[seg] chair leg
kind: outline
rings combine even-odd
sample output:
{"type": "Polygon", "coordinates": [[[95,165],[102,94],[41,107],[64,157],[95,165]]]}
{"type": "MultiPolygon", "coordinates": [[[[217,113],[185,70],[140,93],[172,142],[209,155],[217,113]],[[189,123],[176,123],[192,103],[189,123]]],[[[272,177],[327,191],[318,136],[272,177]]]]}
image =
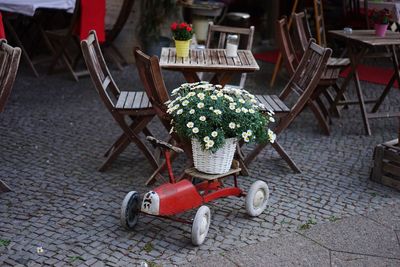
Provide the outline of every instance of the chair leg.
{"type": "Polygon", "coordinates": [[[278,153],[288,164],[293,171],[299,173],[301,173],[301,171],[299,167],[296,164],[290,157],[280,144],[276,141],[270,145],[272,145],[272,146],[278,153]]]}
{"type": "Polygon", "coordinates": [[[111,150],[107,151],[106,156],[107,157],[99,169],[100,172],[103,172],[108,169],[108,168],[111,164],[126,148],[131,142],[126,136],[127,135],[123,135],[124,138],[119,142],[118,141],[120,140],[118,140],[114,143],[118,145],[113,146],[111,150]]]}
{"type": "Polygon", "coordinates": [[[4,182],[1,180],[0,181],[0,193],[3,193],[12,191],[10,187],[4,182]]]}
{"type": "MultiPolygon", "coordinates": [[[[279,143],[278,143],[276,139],[275,142],[271,144],[272,146],[277,152],[288,164],[293,171],[296,172],[300,173],[301,171],[299,168],[279,143]]],[[[252,151],[248,154],[244,160],[245,165],[248,166],[257,156],[268,144],[269,143],[263,143],[265,144],[260,144],[252,151]]]]}
{"type": "Polygon", "coordinates": [[[318,122],[324,133],[325,134],[329,136],[330,134],[329,125],[326,120],[322,112],[315,102],[311,100],[311,101],[308,102],[308,106],[309,106],[311,110],[314,114],[318,122]]]}
{"type": "Polygon", "coordinates": [[[143,143],[137,135],[139,133],[140,133],[153,118],[154,116],[152,115],[150,116],[144,116],[139,118],[133,123],[129,126],[129,132],[127,132],[129,139],[136,144],[138,148],[142,151],[147,159],[154,169],[156,169],[160,166],[157,160],[154,155],[150,152],[149,148],[143,143]]]}
{"type": "Polygon", "coordinates": [[[330,119],[330,114],[328,110],[320,97],[317,97],[315,100],[323,115],[326,121],[330,124],[332,124],[331,117],[330,119]]]}

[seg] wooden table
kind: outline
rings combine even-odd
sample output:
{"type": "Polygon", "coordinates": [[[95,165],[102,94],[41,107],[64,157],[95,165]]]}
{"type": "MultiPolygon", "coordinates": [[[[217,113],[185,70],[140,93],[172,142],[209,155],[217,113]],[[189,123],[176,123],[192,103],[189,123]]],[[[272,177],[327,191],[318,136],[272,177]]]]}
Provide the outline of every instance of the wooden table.
{"type": "Polygon", "coordinates": [[[346,43],[351,63],[351,71],[343,83],[342,87],[335,100],[335,105],[340,104],[340,100],[347,87],[350,80],[354,79],[358,99],[358,103],[360,107],[363,122],[365,129],[367,135],[371,135],[371,132],[368,119],[379,118],[396,117],[400,116],[400,112],[377,112],[380,106],[389,92],[396,80],[400,83],[399,62],[396,53],[400,44],[400,33],[388,31],[385,37],[376,37],[374,30],[353,30],[351,34],[348,34],[341,30],[336,31],[330,31],[333,37],[339,39],[346,41],[346,43]],[[365,101],[356,69],[364,57],[375,47],[385,47],[390,54],[393,64],[394,73],[385,88],[381,96],[377,100],[371,101],[365,101]],[[366,112],[366,102],[374,102],[375,104],[370,112],[366,112]]]}
{"type": "Polygon", "coordinates": [[[200,72],[208,72],[215,73],[210,82],[214,84],[219,84],[223,86],[229,82],[234,74],[238,74],[257,71],[259,67],[251,51],[249,50],[238,50],[238,57],[226,57],[225,50],[223,49],[190,49],[188,58],[177,57],[176,54],[175,48],[162,48],[160,62],[161,68],[176,71],[181,71],[188,82],[197,82],[201,80],[197,73],[200,72]]]}

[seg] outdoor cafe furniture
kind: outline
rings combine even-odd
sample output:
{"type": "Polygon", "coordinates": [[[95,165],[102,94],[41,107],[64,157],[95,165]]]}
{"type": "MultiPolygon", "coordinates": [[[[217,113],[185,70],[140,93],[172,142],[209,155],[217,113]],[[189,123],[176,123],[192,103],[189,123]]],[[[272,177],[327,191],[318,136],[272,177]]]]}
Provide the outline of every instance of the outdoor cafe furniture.
{"type": "MultiPolygon", "coordinates": [[[[135,0],[123,0],[121,7],[115,22],[110,29],[105,29],[105,0],[2,0],[0,3],[0,11],[4,11],[17,14],[33,17],[33,20],[40,33],[40,38],[44,39],[45,43],[53,55],[49,70],[50,74],[54,69],[56,64],[61,62],[71,74],[76,81],[79,76],[86,75],[88,71],[75,71],[74,66],[81,57],[80,50],[79,41],[87,37],[90,30],[94,29],[98,33],[101,45],[107,57],[115,63],[120,70],[126,63],[126,60],[113,43],[121,31],[131,12],[135,0]],[[64,10],[73,15],[69,26],[65,29],[49,30],[45,31],[36,16],[36,10],[50,9],[64,10]],[[66,54],[66,47],[69,42],[74,42],[79,53],[73,58],[66,54]]],[[[29,57],[20,40],[14,28],[5,16],[5,25],[10,38],[22,48],[24,57],[33,72],[38,76],[37,72],[32,61],[29,57]]]]}
{"type": "MultiPolygon", "coordinates": [[[[254,26],[247,28],[230,27],[226,26],[218,25],[214,25],[211,21],[209,24],[206,42],[206,48],[219,48],[221,49],[226,47],[228,40],[227,40],[230,36],[237,37],[238,47],[239,48],[247,50],[251,50],[253,42],[255,29],[254,26]],[[216,46],[212,44],[214,44],[217,39],[219,41],[216,42],[216,46]]],[[[238,88],[243,88],[245,84],[247,73],[242,73],[239,86],[234,86],[238,88]]],[[[234,85],[228,85],[232,87],[234,85]]]]}
{"type": "Polygon", "coordinates": [[[156,114],[146,94],[142,91],[120,91],[113,79],[105,62],[95,31],[91,31],[87,39],[84,39],[81,43],[82,52],[93,83],[104,104],[112,116],[123,132],[105,154],[106,159],[99,170],[104,171],[116,159],[119,154],[123,152],[130,143],[134,143],[139,148],[150,164],[153,169],[159,168],[158,160],[152,151],[139,139],[139,135],[142,131],[146,135],[152,135],[150,131],[146,127],[156,114]]]}
{"type": "MultiPolygon", "coordinates": [[[[328,61],[332,52],[332,50],[328,48],[322,48],[311,40],[307,49],[294,73],[286,86],[285,86],[284,91],[293,90],[298,96],[295,103],[291,108],[286,111],[281,113],[280,119],[273,131],[277,136],[277,140],[272,145],[282,158],[286,160],[293,170],[300,172],[300,170],[279,144],[279,135],[286,129],[287,129],[294,120],[302,111],[306,106],[310,107],[319,84],[319,82],[323,75],[328,61]]],[[[259,144],[244,158],[244,163],[248,166],[268,144],[267,142],[263,144],[259,144]]],[[[270,96],[275,99],[280,99],[276,96],[270,96]]],[[[267,106],[267,104],[262,101],[260,102],[267,106]]],[[[286,105],[281,101],[281,105],[286,105]]],[[[260,96],[255,96],[259,99],[260,99],[260,96]]]]}
{"type": "Polygon", "coordinates": [[[235,74],[254,72],[260,69],[251,51],[249,50],[237,50],[237,57],[227,57],[225,49],[190,49],[188,58],[177,57],[175,48],[163,48],[162,50],[159,64],[163,69],[175,71],[180,71],[188,82],[197,82],[201,80],[197,73],[202,72],[206,72],[215,73],[209,83],[215,84],[219,84],[223,86],[230,82],[232,78],[235,74]]]}
{"type": "MultiPolygon", "coordinates": [[[[0,11],[13,13],[33,17],[37,9],[56,9],[65,10],[69,12],[73,11],[75,4],[75,0],[0,0],[0,11]]],[[[14,28],[10,22],[7,13],[5,16],[3,13],[3,18],[6,30],[9,35],[6,37],[13,40],[17,46],[19,46],[22,50],[22,56],[36,77],[39,76],[37,71],[34,65],[14,28]]]]}
{"type": "Polygon", "coordinates": [[[335,98],[335,105],[345,104],[340,101],[343,94],[346,90],[347,86],[351,79],[354,79],[357,96],[357,102],[359,105],[366,134],[371,136],[371,131],[369,123],[369,119],[380,118],[396,117],[400,116],[400,111],[394,112],[378,112],[379,108],[396,81],[400,84],[399,63],[397,54],[400,43],[400,33],[388,31],[385,37],[376,37],[374,30],[353,30],[352,33],[347,33],[342,30],[336,30],[334,31],[330,31],[333,37],[345,41],[351,63],[351,70],[343,83],[340,91],[335,98]],[[376,101],[372,101],[375,103],[370,112],[367,111],[366,103],[371,101],[365,101],[363,92],[357,71],[357,67],[368,53],[376,47],[384,47],[389,51],[392,59],[394,73],[388,82],[380,97],[376,101]]]}
{"type": "MultiPolygon", "coordinates": [[[[2,39],[0,42],[0,52],[2,55],[0,62],[0,112],[4,111],[6,103],[11,93],[17,72],[21,55],[21,49],[17,47],[13,48],[6,43],[6,40],[2,39]]],[[[0,193],[10,191],[10,189],[0,178],[0,193]]]]}
{"type": "MultiPolygon", "coordinates": [[[[317,89],[313,95],[313,99],[306,104],[309,106],[322,130],[326,135],[330,135],[329,119],[330,121],[329,112],[321,98],[324,94],[329,101],[331,97],[327,92],[327,88],[336,84],[336,80],[338,79],[340,69],[334,68],[329,68],[324,71],[322,78],[319,81],[317,89]]],[[[277,39],[286,68],[290,76],[293,76],[300,63],[301,57],[299,57],[305,54],[295,50],[288,28],[286,18],[282,18],[276,22],[277,39]]],[[[280,92],[279,98],[282,100],[286,100],[292,92],[296,92],[292,87],[288,87],[280,92]]],[[[330,101],[333,102],[333,97],[330,101]]]]}

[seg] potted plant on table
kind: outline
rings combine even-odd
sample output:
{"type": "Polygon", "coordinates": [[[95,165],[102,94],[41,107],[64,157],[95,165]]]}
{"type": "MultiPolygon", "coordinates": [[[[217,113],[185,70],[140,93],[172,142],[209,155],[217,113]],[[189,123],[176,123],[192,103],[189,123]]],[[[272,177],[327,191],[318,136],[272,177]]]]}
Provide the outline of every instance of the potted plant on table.
{"type": "Polygon", "coordinates": [[[185,22],[177,23],[179,22],[173,22],[170,27],[172,32],[173,38],[175,42],[177,57],[188,57],[191,40],[194,32],[192,27],[188,24],[185,22]]]}
{"type": "Polygon", "coordinates": [[[219,85],[213,85],[206,82],[199,82],[197,83],[186,83],[173,90],[172,95],[175,99],[166,103],[168,107],[167,113],[171,115],[173,127],[171,131],[174,131],[185,139],[190,139],[192,144],[193,158],[195,167],[200,171],[207,173],[219,174],[227,172],[231,165],[236,147],[237,142],[242,140],[246,143],[255,141],[259,142],[263,142],[267,141],[274,142],[275,138],[275,134],[267,127],[269,123],[274,121],[272,111],[266,111],[262,104],[259,103],[254,96],[245,90],[229,88],[223,88],[219,85]]]}
{"type": "Polygon", "coordinates": [[[390,11],[387,9],[377,10],[375,9],[371,11],[370,16],[371,20],[374,24],[375,34],[380,37],[384,37],[386,33],[391,17],[390,11]]]}

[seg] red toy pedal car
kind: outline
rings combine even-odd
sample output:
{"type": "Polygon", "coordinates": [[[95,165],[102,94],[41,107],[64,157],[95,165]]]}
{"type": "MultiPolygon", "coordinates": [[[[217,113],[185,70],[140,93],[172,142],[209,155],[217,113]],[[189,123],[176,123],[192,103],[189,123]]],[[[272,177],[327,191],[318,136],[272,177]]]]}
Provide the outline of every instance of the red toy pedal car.
{"type": "Polygon", "coordinates": [[[171,144],[158,140],[152,137],[147,137],[148,140],[163,150],[167,164],[169,176],[169,182],[162,185],[144,194],[142,201],[140,199],[139,193],[135,191],[129,192],[125,197],[122,203],[121,212],[121,224],[128,229],[133,229],[137,222],[139,213],[169,218],[181,222],[192,223],[192,232],[191,230],[192,242],[195,246],[203,243],[207,235],[211,219],[210,209],[203,204],[222,197],[235,196],[240,197],[245,196],[245,205],[247,213],[251,216],[258,216],[264,211],[267,205],[269,197],[269,189],[266,183],[260,180],[253,183],[250,188],[247,194],[237,186],[237,177],[241,169],[235,166],[226,173],[222,174],[207,174],[197,171],[195,168],[185,169],[185,179],[178,181],[174,177],[170,161],[170,150],[177,152],[183,152],[180,148],[172,146],[171,144]],[[199,207],[193,221],[185,220],[171,217],[180,213],[193,209],[199,207]],[[224,186],[223,179],[233,175],[234,182],[234,186],[224,186]],[[203,180],[203,181],[194,185],[191,181],[194,177],[203,180]]]}

